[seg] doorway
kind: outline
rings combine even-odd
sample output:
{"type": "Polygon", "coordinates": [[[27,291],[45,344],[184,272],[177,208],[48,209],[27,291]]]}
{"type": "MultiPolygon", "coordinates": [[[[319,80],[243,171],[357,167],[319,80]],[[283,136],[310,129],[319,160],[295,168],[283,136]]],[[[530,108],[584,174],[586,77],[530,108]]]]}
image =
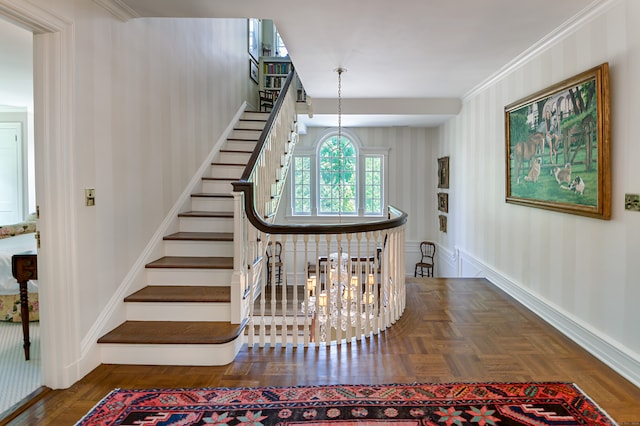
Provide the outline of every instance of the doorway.
{"type": "MultiPolygon", "coordinates": [[[[24,223],[35,210],[35,182],[33,72],[33,32],[0,16],[0,226],[24,223]]],[[[2,351],[0,358],[0,377],[2,377],[2,398],[0,398],[0,414],[13,406],[41,386],[41,356],[39,336],[39,321],[30,323],[31,346],[30,361],[25,361],[22,346],[22,335],[20,323],[10,319],[4,314],[0,319],[0,344],[2,351]]],[[[2,288],[5,305],[11,296],[11,289],[2,288]]],[[[0,241],[9,252],[12,246],[10,237],[0,241]]],[[[21,247],[22,241],[15,247],[21,247]]]]}

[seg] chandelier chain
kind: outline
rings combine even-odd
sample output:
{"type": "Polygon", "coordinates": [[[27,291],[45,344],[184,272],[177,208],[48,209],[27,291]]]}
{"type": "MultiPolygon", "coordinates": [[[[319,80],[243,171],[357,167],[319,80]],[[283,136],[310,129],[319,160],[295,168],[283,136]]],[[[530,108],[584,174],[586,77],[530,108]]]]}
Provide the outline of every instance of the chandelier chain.
{"type": "Polygon", "coordinates": [[[344,69],[338,68],[337,73],[338,71],[338,135],[339,141],[341,140],[342,124],[342,108],[341,87],[341,77],[343,70],[344,69]]]}
{"type": "Polygon", "coordinates": [[[339,223],[342,221],[341,213],[342,211],[342,204],[344,201],[344,154],[342,146],[342,111],[341,80],[341,76],[344,69],[338,67],[337,71],[338,75],[338,151],[340,155],[342,162],[340,169],[339,193],[338,214],[339,223]]]}

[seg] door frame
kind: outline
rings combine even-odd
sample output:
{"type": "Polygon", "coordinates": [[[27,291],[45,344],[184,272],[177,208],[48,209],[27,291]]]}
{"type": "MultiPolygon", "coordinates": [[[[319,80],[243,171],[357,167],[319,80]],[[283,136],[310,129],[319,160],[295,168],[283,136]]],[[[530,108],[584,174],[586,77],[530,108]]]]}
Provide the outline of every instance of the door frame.
{"type": "Polygon", "coordinates": [[[25,0],[0,0],[0,13],[13,22],[34,33],[34,121],[36,193],[40,214],[38,222],[41,243],[38,253],[42,381],[44,385],[54,389],[67,388],[86,374],[88,366],[82,365],[81,342],[78,324],[79,307],[77,274],[74,266],[77,258],[77,240],[75,230],[76,221],[73,196],[75,187],[74,165],[73,100],[74,31],[71,23],[25,0]]]}

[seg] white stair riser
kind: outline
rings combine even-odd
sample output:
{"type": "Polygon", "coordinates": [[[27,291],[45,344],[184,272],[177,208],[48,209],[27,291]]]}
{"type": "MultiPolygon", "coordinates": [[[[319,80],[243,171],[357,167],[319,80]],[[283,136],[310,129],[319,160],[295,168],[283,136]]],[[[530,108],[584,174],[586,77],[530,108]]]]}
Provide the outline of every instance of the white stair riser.
{"type": "Polygon", "coordinates": [[[202,180],[202,193],[211,193],[222,194],[229,193],[233,192],[233,187],[230,180],[219,181],[209,180],[202,180]]]}
{"type": "Polygon", "coordinates": [[[180,345],[174,344],[170,345],[144,344],[99,344],[101,358],[101,362],[107,364],[168,365],[206,366],[227,365],[233,361],[245,341],[244,335],[240,335],[233,341],[224,344],[214,345],[205,344],[199,345],[180,345]]]}
{"type": "Polygon", "coordinates": [[[246,166],[240,166],[218,165],[212,165],[209,169],[209,177],[218,178],[222,178],[239,179],[242,175],[246,166]]]}
{"type": "Polygon", "coordinates": [[[252,141],[257,141],[259,138],[261,133],[260,131],[252,130],[238,130],[234,129],[229,137],[231,139],[238,139],[252,141]]]}
{"type": "Polygon", "coordinates": [[[250,119],[246,119],[244,120],[238,121],[236,124],[235,129],[242,130],[248,129],[251,130],[262,130],[264,127],[266,123],[263,121],[253,121],[250,119]]]}
{"type": "Polygon", "coordinates": [[[219,152],[218,162],[226,163],[241,164],[247,164],[252,153],[228,152],[219,152]]]}
{"type": "Polygon", "coordinates": [[[125,302],[127,320],[132,321],[204,321],[227,322],[231,320],[230,303],[198,303],[176,302],[125,302]]]}
{"type": "Polygon", "coordinates": [[[233,245],[233,241],[186,241],[164,240],[164,248],[165,256],[183,256],[187,257],[202,256],[233,257],[234,252],[233,245]]]}
{"type": "Polygon", "coordinates": [[[266,122],[270,114],[271,113],[263,112],[245,112],[242,114],[242,118],[246,120],[260,120],[266,122]]]}
{"type": "Polygon", "coordinates": [[[234,209],[233,198],[227,197],[191,197],[191,203],[193,211],[209,211],[214,212],[218,211],[222,212],[233,211],[234,209]]]}
{"type": "Polygon", "coordinates": [[[181,217],[179,220],[179,232],[233,232],[234,227],[233,218],[218,218],[196,217],[181,217]]]}
{"type": "Polygon", "coordinates": [[[178,284],[182,285],[205,286],[226,286],[230,285],[232,277],[232,269],[195,269],[173,268],[147,268],[147,285],[174,285],[178,284]]]}
{"type": "Polygon", "coordinates": [[[234,150],[251,151],[255,148],[256,144],[257,141],[247,141],[231,140],[227,140],[225,149],[230,150],[234,150]]]}

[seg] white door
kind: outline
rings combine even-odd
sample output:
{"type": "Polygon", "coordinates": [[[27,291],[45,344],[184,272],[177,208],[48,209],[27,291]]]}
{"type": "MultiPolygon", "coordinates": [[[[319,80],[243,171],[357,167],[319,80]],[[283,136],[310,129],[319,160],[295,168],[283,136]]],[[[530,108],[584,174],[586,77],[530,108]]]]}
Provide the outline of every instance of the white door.
{"type": "Polygon", "coordinates": [[[0,125],[0,225],[20,222],[23,218],[23,148],[21,123],[17,122],[2,122],[0,125]]]}

